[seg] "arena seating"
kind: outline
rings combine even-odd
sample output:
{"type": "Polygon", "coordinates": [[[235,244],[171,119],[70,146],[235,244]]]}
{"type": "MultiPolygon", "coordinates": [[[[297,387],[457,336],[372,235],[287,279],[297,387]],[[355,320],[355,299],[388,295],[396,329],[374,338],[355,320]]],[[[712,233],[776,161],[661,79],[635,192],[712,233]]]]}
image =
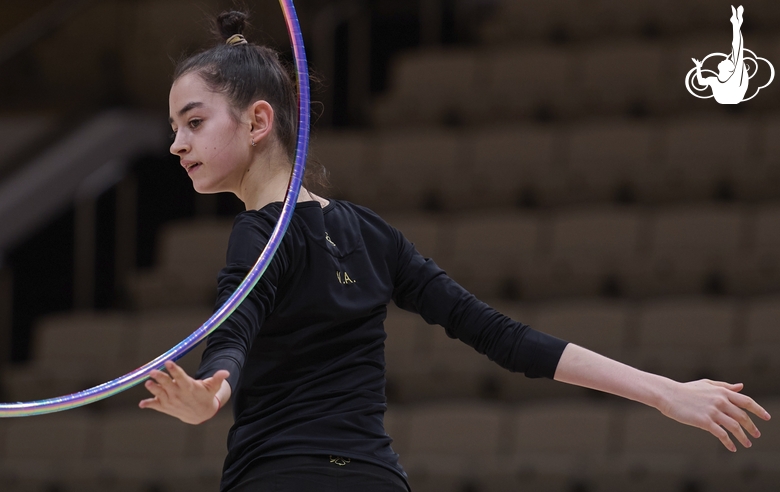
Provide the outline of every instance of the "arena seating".
{"type": "Polygon", "coordinates": [[[612,202],[653,204],[736,199],[748,202],[777,199],[776,116],[755,118],[713,115],[625,121],[617,118],[595,118],[562,126],[504,125],[483,127],[474,130],[454,129],[389,130],[378,136],[374,133],[320,134],[313,144],[312,153],[332,171],[336,196],[358,201],[381,212],[422,209],[464,210],[474,207],[553,206],[612,202]],[[418,178],[418,182],[399,181],[408,171],[418,178]],[[399,154],[411,156],[401,160],[399,154]]]}
{"type": "MultiPolygon", "coordinates": [[[[680,1],[664,0],[638,0],[630,3],[617,0],[584,1],[580,0],[553,0],[545,2],[535,2],[531,0],[501,0],[492,19],[483,26],[481,39],[486,43],[504,43],[543,38],[561,41],[625,35],[635,37],[652,37],[662,34],[687,34],[691,32],[705,32],[724,27],[724,23],[730,14],[727,3],[721,9],[705,8],[706,3],[699,0],[684,0],[680,1]]],[[[747,15],[758,28],[769,29],[780,19],[780,11],[772,0],[759,0],[746,5],[747,15]]]]}
{"type": "MultiPolygon", "coordinates": [[[[495,14],[480,30],[478,44],[409,50],[392,60],[388,90],[374,100],[368,128],[317,131],[309,156],[329,169],[333,186],[329,194],[376,210],[463,286],[511,318],[635,366],[678,380],[709,378],[738,382],[775,416],[769,423],[756,420],[763,434],[751,448],[732,455],[710,434],[678,424],[650,408],[551,381],[530,379],[505,370],[415,314],[390,306],[385,324],[388,410],[384,423],[416,492],[476,492],[775,491],[780,480],[780,329],[780,99],[776,90],[761,92],[761,102],[727,110],[689,96],[682,83],[695,58],[726,48],[728,9],[717,11],[701,0],[498,0],[495,14]]],[[[217,273],[223,265],[232,219],[200,218],[169,223],[160,229],[155,267],[134,273],[127,283],[131,310],[94,313],[73,312],[44,317],[36,323],[31,362],[3,373],[3,387],[9,400],[30,400],[74,391],[111,379],[158,356],[205,321],[213,309],[217,273]]],[[[14,492],[88,491],[173,492],[216,490],[232,418],[228,408],[204,425],[192,427],[134,406],[147,393],[141,386],[86,409],[41,418],[0,421],[0,490],[14,492]]],[[[757,0],[747,6],[752,31],[745,31],[750,48],[773,61],[780,53],[780,41],[772,29],[780,19],[776,0],[757,0]]],[[[0,118],[1,133],[0,156],[12,152],[4,146],[33,140],[44,119],[11,128],[0,118]]],[[[181,362],[188,371],[195,371],[202,346],[181,362]]]]}

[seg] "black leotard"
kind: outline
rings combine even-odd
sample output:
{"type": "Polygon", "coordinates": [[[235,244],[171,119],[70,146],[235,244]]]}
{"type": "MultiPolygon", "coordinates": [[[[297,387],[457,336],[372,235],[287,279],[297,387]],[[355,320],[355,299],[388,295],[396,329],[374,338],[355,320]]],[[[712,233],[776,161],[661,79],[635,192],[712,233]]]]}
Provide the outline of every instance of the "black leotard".
{"type": "MultiPolygon", "coordinates": [[[[227,490],[243,473],[264,458],[287,455],[339,455],[384,466],[406,478],[383,426],[383,416],[386,409],[384,351],[386,306],[392,299],[399,307],[420,314],[428,323],[444,325],[448,336],[462,340],[507,369],[533,377],[553,377],[566,342],[541,333],[502,315],[474,297],[443,272],[431,259],[424,258],[403,235],[370,210],[347,202],[332,199],[323,209],[318,202],[300,202],[275,257],[251,294],[227,321],[209,337],[197,378],[202,379],[221,369],[229,370],[235,423],[228,435],[228,451],[221,486],[227,490]]],[[[282,203],[276,201],[259,210],[240,212],[235,221],[228,245],[227,265],[219,274],[217,306],[221,306],[245,276],[262,251],[281,212],[282,203]]]]}

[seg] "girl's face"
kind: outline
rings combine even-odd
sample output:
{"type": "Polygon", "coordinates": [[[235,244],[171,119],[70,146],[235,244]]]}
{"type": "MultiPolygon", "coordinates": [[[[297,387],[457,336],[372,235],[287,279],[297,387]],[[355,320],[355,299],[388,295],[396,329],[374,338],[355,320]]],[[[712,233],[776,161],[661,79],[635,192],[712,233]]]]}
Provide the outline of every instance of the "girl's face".
{"type": "Polygon", "coordinates": [[[193,183],[194,189],[199,193],[214,193],[228,191],[237,192],[242,177],[250,165],[252,158],[252,142],[250,132],[250,122],[239,123],[231,112],[230,104],[224,95],[210,91],[200,76],[195,73],[188,73],[176,80],[172,86],[169,97],[170,122],[175,135],[174,141],[170,148],[171,153],[180,157],[182,167],[186,170],[193,183]]]}

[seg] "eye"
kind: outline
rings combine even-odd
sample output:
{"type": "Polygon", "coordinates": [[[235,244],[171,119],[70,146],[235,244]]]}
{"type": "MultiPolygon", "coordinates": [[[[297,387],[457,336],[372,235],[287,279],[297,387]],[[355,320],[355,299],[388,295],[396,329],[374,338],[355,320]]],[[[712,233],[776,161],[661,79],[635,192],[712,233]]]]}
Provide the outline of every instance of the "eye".
{"type": "Polygon", "coordinates": [[[177,132],[175,129],[170,135],[170,139],[173,140],[175,140],[177,133],[177,132]]]}
{"type": "Polygon", "coordinates": [[[188,122],[189,125],[193,130],[199,127],[202,122],[202,120],[200,119],[193,119],[188,122]]]}

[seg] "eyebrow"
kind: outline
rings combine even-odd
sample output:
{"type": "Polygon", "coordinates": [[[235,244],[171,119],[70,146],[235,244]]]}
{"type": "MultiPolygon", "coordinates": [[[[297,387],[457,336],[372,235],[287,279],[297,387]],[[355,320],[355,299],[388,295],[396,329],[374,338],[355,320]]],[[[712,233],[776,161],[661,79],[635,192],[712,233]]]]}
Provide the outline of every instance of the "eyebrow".
{"type": "MultiPolygon", "coordinates": [[[[178,111],[178,116],[180,117],[187,113],[187,112],[191,110],[199,107],[203,107],[205,105],[201,102],[188,102],[182,109],[178,111]]],[[[169,116],[169,123],[173,125],[173,118],[169,116]]]]}

